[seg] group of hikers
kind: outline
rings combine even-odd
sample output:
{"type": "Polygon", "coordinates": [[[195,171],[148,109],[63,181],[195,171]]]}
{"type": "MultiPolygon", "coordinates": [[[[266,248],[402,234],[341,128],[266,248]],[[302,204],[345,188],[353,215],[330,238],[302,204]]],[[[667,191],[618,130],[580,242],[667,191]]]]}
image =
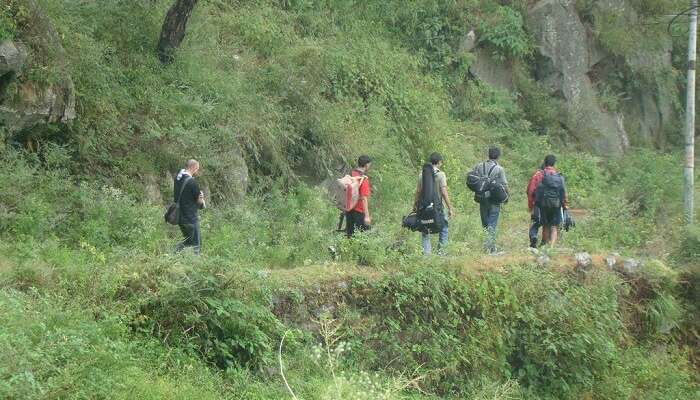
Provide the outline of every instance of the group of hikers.
{"type": "MultiPolygon", "coordinates": [[[[418,176],[413,211],[402,221],[405,227],[421,233],[423,253],[428,256],[432,253],[431,234],[438,234],[438,255],[444,255],[448,244],[449,221],[456,214],[449,195],[446,173],[442,171],[443,157],[438,153],[432,153],[418,176]]],[[[554,245],[558,238],[558,228],[564,221],[568,204],[564,178],[555,169],[556,157],[550,153],[544,159],[543,163],[532,176],[527,186],[527,204],[531,217],[531,225],[529,231],[529,246],[533,248],[544,245],[554,245]],[[538,244],[538,231],[542,228],[542,239],[538,244]]],[[[497,255],[501,253],[496,245],[496,233],[502,205],[508,201],[510,191],[504,168],[498,163],[502,152],[496,146],[488,149],[488,158],[474,166],[467,176],[466,186],[474,192],[474,199],[479,205],[481,223],[486,235],[484,249],[487,254],[497,255]]],[[[200,171],[199,161],[187,160],[186,166],[174,178],[174,201],[164,216],[168,222],[178,225],[184,238],[176,247],[176,253],[190,246],[196,254],[200,254],[201,240],[198,211],[206,206],[204,195],[194,178],[200,171]]],[[[340,223],[345,222],[344,232],[350,239],[358,232],[370,230],[372,225],[370,210],[371,184],[368,175],[372,162],[369,156],[363,155],[358,158],[356,167],[345,178],[337,179],[343,193],[337,196],[343,212],[340,223]]]]}

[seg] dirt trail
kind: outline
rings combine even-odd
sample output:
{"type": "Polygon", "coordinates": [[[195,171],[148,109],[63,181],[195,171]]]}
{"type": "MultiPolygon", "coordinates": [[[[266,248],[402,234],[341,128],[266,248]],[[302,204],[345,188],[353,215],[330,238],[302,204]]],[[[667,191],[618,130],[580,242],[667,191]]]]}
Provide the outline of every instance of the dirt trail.
{"type": "MultiPolygon", "coordinates": [[[[315,288],[347,281],[359,277],[374,280],[379,279],[387,275],[408,270],[399,266],[370,267],[353,264],[335,263],[303,266],[288,269],[277,269],[269,271],[269,278],[277,287],[315,288]]],[[[523,251],[518,253],[499,256],[480,255],[475,257],[432,257],[441,267],[453,268],[467,274],[478,274],[485,271],[496,270],[504,270],[508,267],[529,264],[537,264],[541,253],[535,254],[528,251],[523,251]]],[[[554,269],[563,272],[569,270],[573,272],[577,264],[574,251],[567,249],[560,249],[554,254],[550,256],[547,265],[541,268],[554,269]]],[[[600,254],[593,254],[591,268],[606,268],[605,259],[606,255],[600,254]]]]}

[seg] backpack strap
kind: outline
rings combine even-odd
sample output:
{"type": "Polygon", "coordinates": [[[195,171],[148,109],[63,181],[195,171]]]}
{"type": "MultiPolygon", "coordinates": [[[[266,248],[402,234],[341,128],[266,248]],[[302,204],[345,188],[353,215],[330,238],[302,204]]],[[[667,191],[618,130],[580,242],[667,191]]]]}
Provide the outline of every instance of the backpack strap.
{"type": "Polygon", "coordinates": [[[366,178],[367,180],[367,175],[362,172],[362,171],[355,169],[352,170],[361,174],[358,176],[351,176],[352,179],[359,180],[361,185],[366,178]]]}
{"type": "Polygon", "coordinates": [[[187,185],[192,178],[191,176],[187,176],[184,181],[183,183],[176,202],[179,206],[180,203],[181,197],[184,192],[184,190],[187,185]]]}
{"type": "MultiPolygon", "coordinates": [[[[486,176],[487,178],[491,178],[491,176],[494,170],[498,164],[494,163],[494,164],[491,168],[486,176]]],[[[485,171],[486,161],[484,164],[484,173],[485,171]]]]}

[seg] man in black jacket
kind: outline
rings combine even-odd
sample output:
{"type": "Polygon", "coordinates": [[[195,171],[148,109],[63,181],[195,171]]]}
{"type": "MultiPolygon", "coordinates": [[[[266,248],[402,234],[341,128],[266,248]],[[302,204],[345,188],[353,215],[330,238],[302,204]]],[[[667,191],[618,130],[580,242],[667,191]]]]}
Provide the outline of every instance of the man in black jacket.
{"type": "Polygon", "coordinates": [[[184,240],[177,244],[175,251],[180,252],[186,247],[193,247],[194,253],[200,255],[201,243],[200,229],[198,217],[198,210],[205,208],[205,204],[204,196],[194,178],[199,172],[200,166],[198,161],[191,159],[186,162],[186,168],[181,170],[175,178],[174,185],[174,201],[179,203],[178,224],[183,235],[184,240]]]}

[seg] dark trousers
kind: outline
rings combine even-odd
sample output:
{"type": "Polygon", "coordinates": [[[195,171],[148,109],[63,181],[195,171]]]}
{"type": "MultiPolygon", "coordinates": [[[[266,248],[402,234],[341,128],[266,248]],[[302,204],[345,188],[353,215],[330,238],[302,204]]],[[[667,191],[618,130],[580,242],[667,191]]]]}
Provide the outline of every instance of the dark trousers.
{"type": "Polygon", "coordinates": [[[532,212],[531,219],[532,222],[529,231],[529,235],[530,243],[531,247],[536,247],[537,243],[538,236],[538,232],[541,226],[540,217],[540,211],[538,207],[534,207],[532,212]]]}
{"type": "Polygon", "coordinates": [[[179,227],[183,235],[184,240],[183,240],[177,244],[175,251],[179,252],[188,247],[192,247],[195,254],[198,255],[200,254],[201,246],[201,242],[200,229],[199,222],[192,224],[179,224],[179,227]]]}
{"type": "Polygon", "coordinates": [[[487,253],[492,253],[496,251],[496,229],[500,214],[500,205],[496,205],[486,202],[480,204],[480,213],[482,225],[486,232],[486,238],[484,247],[487,253]]]}
{"type": "Polygon", "coordinates": [[[364,219],[364,214],[356,211],[351,211],[346,213],[346,233],[349,238],[353,236],[356,229],[360,231],[366,231],[370,229],[370,226],[365,224],[364,219]]]}

